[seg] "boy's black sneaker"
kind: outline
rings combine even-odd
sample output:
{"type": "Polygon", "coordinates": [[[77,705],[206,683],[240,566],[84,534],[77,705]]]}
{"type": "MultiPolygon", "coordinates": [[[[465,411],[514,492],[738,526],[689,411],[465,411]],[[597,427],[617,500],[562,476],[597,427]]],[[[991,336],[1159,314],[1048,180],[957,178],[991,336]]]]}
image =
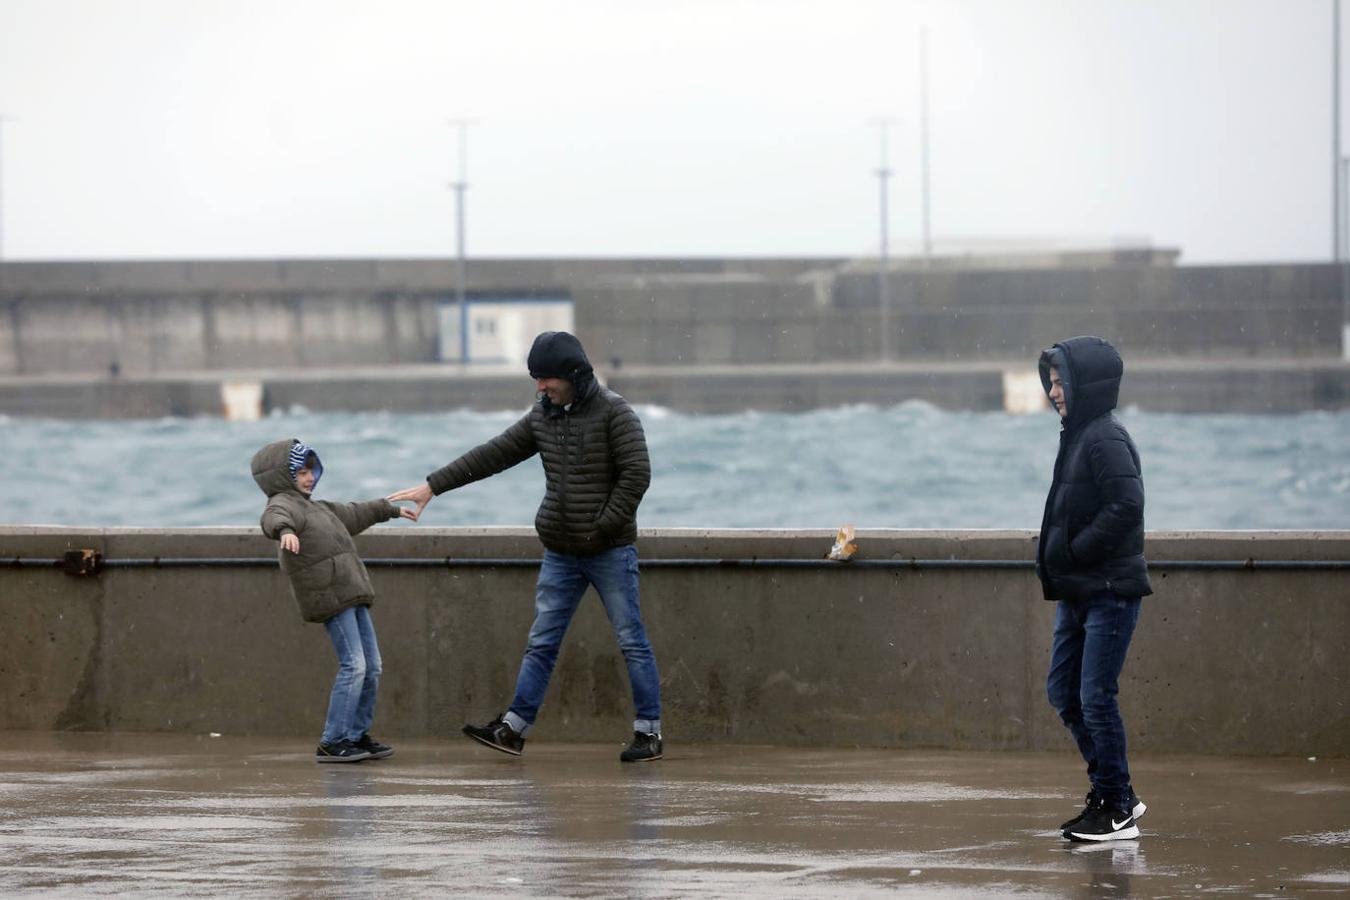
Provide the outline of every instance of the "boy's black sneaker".
{"type": "Polygon", "coordinates": [[[373,739],[368,733],[364,733],[354,744],[357,748],[367,751],[370,759],[386,759],[394,754],[393,748],[373,739]]]}
{"type": "Polygon", "coordinates": [[[1132,817],[1136,820],[1140,819],[1147,812],[1147,807],[1139,797],[1131,791],[1123,805],[1131,811],[1132,817]]]}
{"type": "MultiPolygon", "coordinates": [[[[1098,793],[1093,788],[1086,796],[1084,809],[1076,816],[1062,824],[1059,830],[1067,836],[1067,832],[1082,821],[1092,810],[1101,808],[1103,801],[1098,793]]],[[[1124,805],[1130,808],[1133,818],[1137,820],[1143,816],[1148,808],[1132,791],[1124,805]]]]}
{"type": "Polygon", "coordinates": [[[1127,811],[1108,809],[1102,806],[1088,812],[1078,824],[1065,831],[1065,837],[1072,841],[1081,842],[1096,842],[1137,839],[1140,833],[1133,815],[1127,811]]]}
{"type": "Polygon", "coordinates": [[[1085,798],[1085,806],[1076,816],[1068,820],[1061,825],[1059,830],[1067,836],[1067,832],[1072,828],[1081,822],[1093,811],[1101,807],[1103,801],[1094,789],[1089,791],[1085,798]]]}
{"type": "Polygon", "coordinates": [[[663,747],[662,740],[659,734],[652,734],[635,731],[632,743],[620,753],[620,761],[627,762],[660,760],[663,756],[663,747]]]}
{"type": "Polygon", "coordinates": [[[317,747],[315,757],[317,763],[351,763],[371,758],[371,753],[349,740],[344,739],[330,744],[321,744],[317,747]]]}
{"type": "Polygon", "coordinates": [[[521,756],[525,739],[501,719],[497,718],[482,726],[467,724],[461,729],[465,735],[493,749],[515,756],[521,756]]]}

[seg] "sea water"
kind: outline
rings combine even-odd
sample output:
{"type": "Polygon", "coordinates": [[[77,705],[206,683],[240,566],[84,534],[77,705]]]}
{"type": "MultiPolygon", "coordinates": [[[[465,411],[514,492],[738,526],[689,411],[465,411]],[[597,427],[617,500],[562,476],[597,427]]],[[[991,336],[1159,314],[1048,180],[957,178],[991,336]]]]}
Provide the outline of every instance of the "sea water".
{"type": "MultiPolygon", "coordinates": [[[[640,405],[652,459],[653,481],[638,513],[641,527],[870,528],[1038,528],[1057,448],[1059,425],[1056,416],[943,411],[919,401],[891,407],[854,406],[801,413],[686,414],[640,405]]],[[[423,482],[428,473],[509,426],[523,411],[421,414],[313,413],[298,409],[249,423],[209,418],[132,421],[74,421],[0,417],[0,523],[160,527],[256,525],[265,499],[251,478],[249,460],[260,445],[295,436],[317,448],[326,468],[315,497],[346,501],[376,497],[423,482]]],[[[1139,446],[1146,489],[1146,526],[1150,529],[1350,529],[1350,411],[1273,416],[1170,414],[1125,410],[1118,413],[1139,446]]],[[[420,522],[428,526],[530,525],[544,488],[538,457],[494,477],[434,499],[420,522]]]]}

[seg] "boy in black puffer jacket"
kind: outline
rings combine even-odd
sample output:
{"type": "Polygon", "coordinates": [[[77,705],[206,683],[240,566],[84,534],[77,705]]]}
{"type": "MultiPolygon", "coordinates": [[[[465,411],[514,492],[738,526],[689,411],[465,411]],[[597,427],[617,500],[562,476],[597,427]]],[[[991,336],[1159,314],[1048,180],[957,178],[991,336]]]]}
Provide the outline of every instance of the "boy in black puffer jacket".
{"type": "Polygon", "coordinates": [[[1042,352],[1038,365],[1044,388],[1062,419],[1060,444],[1038,541],[1036,568],[1046,600],[1058,602],[1047,687],[1050,701],[1073,736],[1087,765],[1091,786],[1083,812],[1060,827],[1065,838],[1077,841],[1105,841],[1138,838],[1137,820],[1147,809],[1133,792],[1126,757],[1126,738],[1116,699],[1119,678],[1140,611],[1142,597],[1152,593],[1144,557],[1144,494],[1139,454],[1128,432],[1114,415],[1124,364],[1113,345],[1099,337],[1074,337],[1042,352]]]}

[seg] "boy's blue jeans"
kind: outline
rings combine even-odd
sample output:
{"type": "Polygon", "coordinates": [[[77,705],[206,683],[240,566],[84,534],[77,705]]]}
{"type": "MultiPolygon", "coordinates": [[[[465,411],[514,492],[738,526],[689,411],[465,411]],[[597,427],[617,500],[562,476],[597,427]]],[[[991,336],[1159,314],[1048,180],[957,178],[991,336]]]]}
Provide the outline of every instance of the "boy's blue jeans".
{"type": "Polygon", "coordinates": [[[1118,681],[1141,608],[1141,598],[1122,598],[1107,590],[1080,601],[1060,601],[1057,608],[1047,686],[1048,698],[1073,736],[1084,759],[1092,787],[1111,809],[1123,809],[1132,792],[1126,754],[1126,737],[1117,702],[1118,681]]]}
{"type": "Polygon", "coordinates": [[[377,692],[382,671],[382,662],[368,605],[360,605],[345,610],[325,621],[324,625],[338,655],[339,667],[332,690],[321,743],[327,745],[344,739],[355,741],[368,732],[373,718],[377,692]]]}
{"type": "Polygon", "coordinates": [[[536,614],[518,677],[515,694],[504,720],[523,736],[534,722],[554,668],[563,637],[588,585],[596,587],[626,663],[636,711],[634,730],[652,733],[660,732],[660,686],[656,662],[640,614],[637,549],[631,544],[586,557],[545,551],[536,588],[536,614]]]}

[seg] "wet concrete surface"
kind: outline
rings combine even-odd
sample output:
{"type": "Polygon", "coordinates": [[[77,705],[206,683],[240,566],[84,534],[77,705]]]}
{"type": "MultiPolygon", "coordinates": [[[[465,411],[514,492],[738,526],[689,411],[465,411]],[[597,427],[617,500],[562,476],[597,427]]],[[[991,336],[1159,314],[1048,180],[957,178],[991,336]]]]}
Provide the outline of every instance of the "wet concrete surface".
{"type": "Polygon", "coordinates": [[[1069,844],[1055,827],[1080,807],[1085,786],[1077,758],[1063,754],[808,749],[671,744],[661,762],[623,765],[616,759],[622,744],[530,744],[519,760],[462,741],[397,741],[394,758],[348,765],[315,765],[312,746],[302,740],[174,735],[11,732],[0,734],[0,884],[6,895],[427,896],[840,896],[899,893],[928,897],[1301,896],[1350,893],[1350,759],[1143,756],[1133,761],[1135,786],[1151,809],[1141,821],[1142,839],[1103,846],[1069,844]]]}

